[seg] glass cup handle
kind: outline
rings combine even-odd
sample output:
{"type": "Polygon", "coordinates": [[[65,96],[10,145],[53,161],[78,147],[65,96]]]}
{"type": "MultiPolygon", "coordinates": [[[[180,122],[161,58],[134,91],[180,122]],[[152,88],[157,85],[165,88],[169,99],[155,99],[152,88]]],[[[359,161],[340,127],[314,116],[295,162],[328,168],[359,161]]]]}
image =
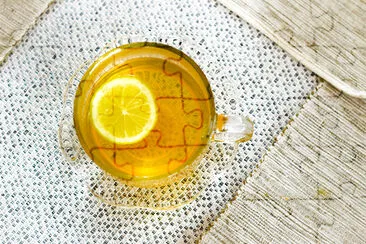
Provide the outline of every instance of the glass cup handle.
{"type": "Polygon", "coordinates": [[[232,115],[216,114],[216,127],[213,138],[213,141],[220,142],[237,142],[235,143],[244,142],[250,140],[253,134],[254,129],[254,125],[252,121],[249,117],[245,116],[236,115],[232,115]]]}

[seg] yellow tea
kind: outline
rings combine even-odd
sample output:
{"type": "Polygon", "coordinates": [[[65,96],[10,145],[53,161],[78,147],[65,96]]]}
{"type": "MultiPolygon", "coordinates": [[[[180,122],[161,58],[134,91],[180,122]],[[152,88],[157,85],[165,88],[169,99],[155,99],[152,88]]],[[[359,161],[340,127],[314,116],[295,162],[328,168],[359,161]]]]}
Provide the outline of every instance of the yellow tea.
{"type": "Polygon", "coordinates": [[[175,173],[194,161],[206,146],[210,139],[214,125],[215,115],[214,103],[209,83],[197,64],[182,52],[172,47],[162,44],[145,42],[128,44],[112,50],[102,56],[91,65],[83,77],[76,92],[74,104],[74,121],[77,134],[84,149],[91,159],[104,170],[117,177],[127,180],[144,180],[161,178],[175,173]]]}

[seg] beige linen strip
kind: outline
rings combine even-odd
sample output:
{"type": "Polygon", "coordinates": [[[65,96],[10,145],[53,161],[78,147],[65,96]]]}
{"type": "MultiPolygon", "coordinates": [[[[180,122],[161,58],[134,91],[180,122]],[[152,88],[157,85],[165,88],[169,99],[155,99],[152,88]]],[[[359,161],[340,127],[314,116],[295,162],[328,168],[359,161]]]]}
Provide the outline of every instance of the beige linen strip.
{"type": "Polygon", "coordinates": [[[4,59],[10,52],[14,46],[18,43],[29,28],[34,25],[36,20],[38,16],[48,8],[49,4],[54,1],[48,0],[13,0],[9,1],[5,0],[0,0],[0,65],[4,59]]]}
{"type": "Polygon", "coordinates": [[[236,199],[228,205],[226,210],[213,225],[202,239],[202,243],[257,243],[280,242],[299,243],[307,243],[311,242],[324,243],[332,242],[341,243],[363,243],[366,238],[366,101],[350,97],[332,87],[328,83],[324,83],[318,91],[307,103],[263,159],[262,163],[253,175],[241,189],[236,199]]]}
{"type": "Polygon", "coordinates": [[[366,2],[362,0],[297,0],[293,1],[285,0],[218,0],[262,32],[302,63],[310,69],[344,92],[356,97],[366,98],[366,2]]]}

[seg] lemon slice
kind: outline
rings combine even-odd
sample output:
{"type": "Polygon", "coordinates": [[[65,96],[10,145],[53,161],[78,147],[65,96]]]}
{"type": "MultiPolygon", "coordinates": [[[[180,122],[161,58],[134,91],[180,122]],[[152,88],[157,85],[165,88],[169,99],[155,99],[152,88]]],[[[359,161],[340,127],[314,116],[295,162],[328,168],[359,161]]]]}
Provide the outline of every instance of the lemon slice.
{"type": "Polygon", "coordinates": [[[122,78],[116,78],[103,84],[94,94],[91,101],[91,117],[95,127],[100,134],[106,139],[117,144],[131,144],[142,140],[152,129],[156,123],[157,113],[154,97],[149,89],[137,79],[132,77],[124,77],[122,78]]]}

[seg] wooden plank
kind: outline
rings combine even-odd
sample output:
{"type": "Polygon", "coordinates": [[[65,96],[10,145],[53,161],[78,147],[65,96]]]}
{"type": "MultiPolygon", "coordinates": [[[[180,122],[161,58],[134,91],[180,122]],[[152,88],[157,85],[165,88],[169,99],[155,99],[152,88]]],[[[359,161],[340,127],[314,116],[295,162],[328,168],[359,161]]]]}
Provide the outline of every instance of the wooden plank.
{"type": "Polygon", "coordinates": [[[218,0],[258,29],[310,69],[339,89],[350,95],[366,99],[366,2],[361,0],[331,0],[327,1],[317,0],[298,0],[294,1],[282,0],[218,0]]]}

